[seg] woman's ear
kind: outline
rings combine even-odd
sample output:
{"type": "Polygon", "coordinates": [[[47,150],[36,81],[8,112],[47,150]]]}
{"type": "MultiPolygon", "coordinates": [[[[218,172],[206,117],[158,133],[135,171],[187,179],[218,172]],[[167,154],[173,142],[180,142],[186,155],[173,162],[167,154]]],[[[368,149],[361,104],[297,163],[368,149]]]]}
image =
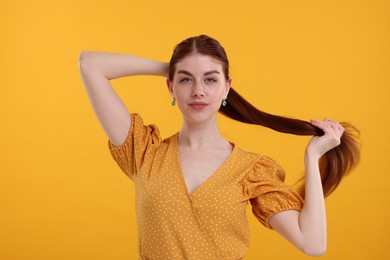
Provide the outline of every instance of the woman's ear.
{"type": "Polygon", "coordinates": [[[226,81],[226,98],[227,96],[229,91],[231,87],[232,82],[232,78],[230,76],[226,81]]]}
{"type": "Polygon", "coordinates": [[[172,97],[174,97],[173,86],[173,84],[171,80],[167,78],[166,82],[169,92],[170,93],[172,97]]]}

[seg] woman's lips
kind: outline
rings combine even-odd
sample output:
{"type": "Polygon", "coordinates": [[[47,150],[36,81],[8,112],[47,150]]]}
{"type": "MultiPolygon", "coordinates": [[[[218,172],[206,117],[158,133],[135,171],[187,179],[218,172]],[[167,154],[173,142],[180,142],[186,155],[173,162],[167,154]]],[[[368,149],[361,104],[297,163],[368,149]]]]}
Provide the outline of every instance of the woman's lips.
{"type": "Polygon", "coordinates": [[[189,104],[190,107],[195,110],[201,110],[205,108],[208,104],[203,102],[193,102],[189,104]]]}

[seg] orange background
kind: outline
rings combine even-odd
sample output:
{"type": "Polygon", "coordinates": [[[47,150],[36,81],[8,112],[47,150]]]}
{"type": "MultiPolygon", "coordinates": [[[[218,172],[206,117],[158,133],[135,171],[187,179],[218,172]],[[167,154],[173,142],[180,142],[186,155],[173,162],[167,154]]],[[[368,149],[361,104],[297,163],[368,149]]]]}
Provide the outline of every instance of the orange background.
{"type": "MultiPolygon", "coordinates": [[[[0,5],[0,69],[1,73],[0,104],[2,146],[0,160],[0,259],[102,259],[137,259],[133,185],[111,158],[104,133],[93,113],[78,72],[78,56],[81,50],[90,50],[128,53],[164,61],[169,59],[174,45],[186,37],[205,33],[216,38],[225,46],[230,59],[233,84],[237,91],[264,111],[306,119],[326,117],[353,122],[362,132],[362,161],[358,168],[344,180],[337,191],[326,200],[328,219],[328,250],[323,259],[389,259],[388,241],[390,210],[388,190],[390,179],[385,162],[389,157],[389,145],[390,51],[390,1],[286,1],[173,1],[74,1],[26,1],[3,1],[0,5]]],[[[225,137],[246,149],[267,154],[278,160],[288,173],[287,182],[291,184],[301,176],[303,168],[303,150],[309,138],[280,134],[264,128],[245,125],[220,117],[221,130],[225,137]]],[[[135,77],[115,80],[111,82],[131,111],[141,113],[146,123],[156,123],[165,138],[179,130],[182,121],[176,107],[172,109],[164,78],[154,77],[135,77]]],[[[277,234],[264,228],[252,216],[248,207],[252,242],[246,259],[309,259],[277,234]]]]}

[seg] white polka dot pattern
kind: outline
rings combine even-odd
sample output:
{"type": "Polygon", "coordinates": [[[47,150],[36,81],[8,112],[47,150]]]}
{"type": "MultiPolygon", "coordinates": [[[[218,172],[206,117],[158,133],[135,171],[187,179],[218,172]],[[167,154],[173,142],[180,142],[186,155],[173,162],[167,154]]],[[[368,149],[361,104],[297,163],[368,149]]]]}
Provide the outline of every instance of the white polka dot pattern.
{"type": "Polygon", "coordinates": [[[191,194],[188,193],[180,165],[178,150],[178,133],[162,141],[158,129],[155,125],[144,126],[141,116],[132,113],[132,125],[125,143],[121,147],[116,147],[109,141],[109,149],[114,159],[120,167],[135,183],[139,254],[140,259],[243,259],[249,246],[249,227],[246,215],[246,208],[249,201],[252,205],[252,210],[261,223],[267,227],[269,217],[279,212],[292,209],[301,210],[303,202],[297,193],[289,186],[283,183],[284,179],[284,172],[277,162],[268,157],[245,151],[234,145],[232,153],[222,166],[208,179],[191,194]]]}

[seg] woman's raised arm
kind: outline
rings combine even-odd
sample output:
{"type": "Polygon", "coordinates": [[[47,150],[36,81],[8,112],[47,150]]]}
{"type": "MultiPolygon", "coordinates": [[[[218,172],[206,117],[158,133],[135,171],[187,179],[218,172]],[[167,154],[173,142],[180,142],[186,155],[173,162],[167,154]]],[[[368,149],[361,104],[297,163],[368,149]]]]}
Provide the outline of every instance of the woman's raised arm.
{"type": "Polygon", "coordinates": [[[79,68],[82,80],[94,111],[107,136],[115,146],[119,146],[124,143],[131,125],[131,121],[128,109],[112,87],[109,80],[127,76],[143,75],[168,76],[169,64],[126,54],[119,54],[102,52],[82,51],[79,57],[79,68]]]}
{"type": "Polygon", "coordinates": [[[326,119],[322,121],[312,120],[312,125],[319,128],[324,132],[324,136],[314,136],[310,141],[306,148],[305,155],[305,167],[306,171],[305,180],[305,199],[304,206],[301,212],[291,210],[278,213],[270,218],[269,223],[276,231],[305,253],[311,255],[321,255],[325,253],[327,241],[326,226],[326,217],[324,197],[321,181],[320,171],[318,161],[325,153],[334,148],[340,144],[340,139],[343,134],[345,129],[336,121],[326,119]]]}

